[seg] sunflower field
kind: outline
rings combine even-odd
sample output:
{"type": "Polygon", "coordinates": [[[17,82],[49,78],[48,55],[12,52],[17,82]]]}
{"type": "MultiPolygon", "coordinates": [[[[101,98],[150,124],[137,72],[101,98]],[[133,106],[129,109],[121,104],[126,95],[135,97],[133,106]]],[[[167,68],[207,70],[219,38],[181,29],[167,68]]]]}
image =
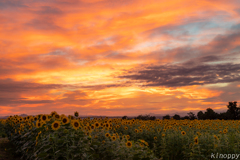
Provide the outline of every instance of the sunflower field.
{"type": "Polygon", "coordinates": [[[161,120],[157,119],[148,121],[132,119],[126,120],[114,118],[112,119],[107,117],[103,118],[95,118],[91,120],[87,118],[82,119],[78,117],[78,112],[75,112],[73,116],[60,115],[54,111],[50,114],[42,114],[35,116],[20,117],[16,115],[8,117],[6,120],[0,120],[1,127],[3,127],[8,138],[17,148],[16,153],[22,154],[22,160],[160,160],[183,160],[212,159],[211,155],[216,153],[229,154],[240,154],[240,138],[239,129],[240,121],[226,120],[161,120]]]}

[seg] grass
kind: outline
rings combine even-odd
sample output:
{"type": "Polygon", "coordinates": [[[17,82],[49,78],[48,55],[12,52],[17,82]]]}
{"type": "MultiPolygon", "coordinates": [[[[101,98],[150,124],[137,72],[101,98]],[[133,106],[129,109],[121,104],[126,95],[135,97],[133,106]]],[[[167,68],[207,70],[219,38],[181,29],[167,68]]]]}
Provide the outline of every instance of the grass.
{"type": "Polygon", "coordinates": [[[15,151],[16,149],[13,144],[10,143],[7,138],[0,138],[0,160],[20,160],[21,155],[20,157],[20,155],[16,155],[15,151]]]}
{"type": "Polygon", "coordinates": [[[7,137],[2,128],[0,128],[0,160],[20,160],[20,158],[21,156],[16,154],[16,152],[15,154],[16,149],[13,144],[11,144],[7,137]]]}

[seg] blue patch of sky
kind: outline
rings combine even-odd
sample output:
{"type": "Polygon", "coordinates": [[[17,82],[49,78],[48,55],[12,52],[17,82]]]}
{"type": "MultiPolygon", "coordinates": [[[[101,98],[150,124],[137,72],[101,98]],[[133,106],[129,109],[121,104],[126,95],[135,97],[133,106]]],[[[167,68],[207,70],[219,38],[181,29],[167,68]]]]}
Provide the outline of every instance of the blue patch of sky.
{"type": "MultiPolygon", "coordinates": [[[[228,31],[229,30],[235,25],[235,28],[238,27],[234,22],[234,21],[225,22],[221,21],[221,19],[217,17],[210,20],[201,22],[196,22],[185,24],[186,25],[176,26],[174,29],[168,30],[163,31],[163,33],[168,34],[179,39],[179,44],[180,43],[182,44],[191,45],[195,41],[202,38],[202,37],[197,36],[197,35],[206,30],[207,32],[207,30],[216,28],[228,31]],[[189,36],[188,39],[184,40],[185,39],[181,39],[181,36],[185,36],[185,35],[189,36]]],[[[167,50],[175,48],[175,47],[170,45],[166,45],[163,49],[163,50],[167,50]]],[[[172,44],[178,43],[178,42],[175,38],[174,40],[170,40],[168,44],[171,43],[169,44],[174,43],[172,44]]],[[[213,32],[212,39],[215,37],[213,32]]],[[[224,34],[224,32],[223,32],[219,34],[224,34]]],[[[204,42],[207,43],[209,42],[204,42]]]]}

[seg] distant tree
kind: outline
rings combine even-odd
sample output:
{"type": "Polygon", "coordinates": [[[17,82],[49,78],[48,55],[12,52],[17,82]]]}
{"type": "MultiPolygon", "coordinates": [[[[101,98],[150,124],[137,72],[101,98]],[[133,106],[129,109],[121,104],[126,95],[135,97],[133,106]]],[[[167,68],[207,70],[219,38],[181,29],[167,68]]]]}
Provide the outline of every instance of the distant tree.
{"type": "Polygon", "coordinates": [[[196,117],[194,113],[190,112],[188,113],[187,113],[190,120],[192,120],[196,119],[196,117]]]}
{"type": "Polygon", "coordinates": [[[151,120],[155,120],[157,118],[154,116],[152,116],[148,119],[151,120]]]}
{"type": "Polygon", "coordinates": [[[201,120],[205,119],[205,116],[203,112],[201,111],[200,110],[197,114],[198,119],[201,120]]]}
{"type": "Polygon", "coordinates": [[[180,120],[180,116],[177,114],[176,113],[173,117],[173,119],[178,120],[180,120]]]}
{"type": "Polygon", "coordinates": [[[165,115],[167,116],[163,116],[163,119],[170,119],[170,115],[165,115]]]}
{"type": "Polygon", "coordinates": [[[214,112],[213,109],[209,108],[207,108],[205,114],[205,119],[216,119],[217,117],[217,113],[214,112]]]}
{"type": "Polygon", "coordinates": [[[123,116],[122,119],[127,119],[127,116],[123,116]]]}
{"type": "Polygon", "coordinates": [[[135,118],[135,119],[144,120],[155,120],[157,118],[155,116],[145,115],[146,116],[140,115],[136,117],[135,118]]]}
{"type": "Polygon", "coordinates": [[[233,101],[235,102],[229,102],[229,105],[227,105],[228,109],[229,114],[230,112],[231,118],[229,119],[234,119],[235,120],[240,119],[240,107],[237,107],[237,101],[233,101]]]}
{"type": "Polygon", "coordinates": [[[190,119],[189,116],[185,116],[181,118],[182,120],[186,119],[190,119]]]}
{"type": "Polygon", "coordinates": [[[217,118],[221,120],[226,120],[231,119],[231,114],[228,112],[224,112],[217,115],[219,116],[217,118]]]}

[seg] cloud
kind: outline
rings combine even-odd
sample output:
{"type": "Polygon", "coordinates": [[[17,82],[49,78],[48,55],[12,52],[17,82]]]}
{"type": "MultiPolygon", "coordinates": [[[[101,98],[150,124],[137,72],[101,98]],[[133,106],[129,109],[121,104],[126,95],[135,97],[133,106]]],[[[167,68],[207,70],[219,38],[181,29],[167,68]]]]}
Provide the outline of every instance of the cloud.
{"type": "Polygon", "coordinates": [[[41,9],[37,11],[35,11],[36,14],[43,15],[41,14],[46,15],[44,14],[49,15],[55,15],[59,16],[63,14],[63,11],[60,9],[55,7],[47,6],[41,6],[41,9]]]}
{"type": "Polygon", "coordinates": [[[15,0],[2,0],[4,1],[0,1],[0,9],[3,10],[12,10],[20,8],[28,8],[28,6],[24,4],[24,3],[23,1],[15,0]]]}
{"type": "Polygon", "coordinates": [[[7,79],[0,79],[0,92],[21,92],[25,91],[38,90],[38,91],[43,90],[53,89],[65,87],[69,87],[69,85],[57,84],[43,84],[27,82],[23,82],[13,81],[13,80],[9,78],[7,79]]]}
{"type": "Polygon", "coordinates": [[[140,82],[144,82],[148,84],[144,85],[141,86],[157,86],[176,87],[196,85],[212,84],[221,83],[226,83],[235,82],[240,80],[240,74],[239,76],[240,68],[240,64],[236,64],[226,63],[227,64],[207,65],[199,65],[191,68],[183,66],[177,65],[168,65],[170,66],[165,65],[146,67],[145,69],[136,71],[130,75],[126,74],[126,75],[117,76],[120,78],[126,78],[132,80],[136,80],[140,82]]]}
{"type": "Polygon", "coordinates": [[[53,20],[51,20],[53,19],[47,16],[44,17],[38,18],[37,19],[35,18],[31,20],[25,24],[25,27],[28,27],[33,28],[39,30],[54,31],[54,32],[58,31],[62,31],[65,30],[60,27],[56,25],[55,24],[53,20]]]}

